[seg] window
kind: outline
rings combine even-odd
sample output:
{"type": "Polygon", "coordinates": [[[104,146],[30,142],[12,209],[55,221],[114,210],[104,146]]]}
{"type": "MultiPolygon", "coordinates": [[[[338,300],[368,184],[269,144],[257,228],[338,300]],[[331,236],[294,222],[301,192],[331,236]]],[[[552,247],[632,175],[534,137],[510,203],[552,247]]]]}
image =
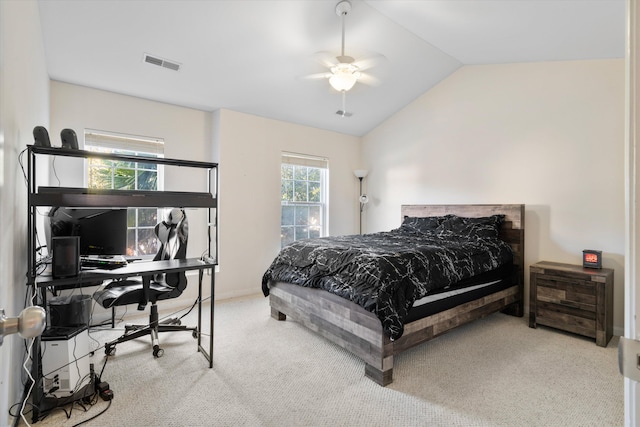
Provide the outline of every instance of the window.
{"type": "Polygon", "coordinates": [[[281,173],[281,243],[282,247],[296,240],[325,236],[327,228],[327,198],[328,165],[326,159],[286,153],[282,156],[281,173]]]}
{"type": "MultiPolygon", "coordinates": [[[[162,165],[137,162],[105,160],[98,158],[88,158],[87,167],[87,187],[98,189],[143,190],[151,191],[162,190],[162,165]]],[[[86,129],[85,134],[85,149],[91,151],[151,157],[164,157],[164,141],[160,139],[118,134],[86,129]]],[[[157,253],[157,242],[154,232],[154,228],[158,221],[158,208],[129,208],[127,224],[127,255],[137,256],[150,255],[157,253]]]]}

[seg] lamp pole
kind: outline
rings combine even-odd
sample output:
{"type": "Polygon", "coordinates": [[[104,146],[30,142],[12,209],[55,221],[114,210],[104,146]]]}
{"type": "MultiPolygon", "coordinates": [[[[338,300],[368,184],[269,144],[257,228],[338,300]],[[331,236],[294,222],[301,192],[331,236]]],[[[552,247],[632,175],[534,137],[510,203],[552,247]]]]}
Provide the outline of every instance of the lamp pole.
{"type": "Polygon", "coordinates": [[[354,170],[354,174],[359,180],[359,188],[360,218],[359,231],[362,235],[362,214],[364,206],[368,201],[368,197],[362,193],[362,186],[363,178],[367,176],[368,172],[367,170],[360,169],[358,170],[354,170]]]}
{"type": "Polygon", "coordinates": [[[363,177],[358,177],[359,179],[359,187],[360,200],[359,198],[360,206],[360,214],[359,229],[359,233],[362,234],[362,214],[364,205],[362,201],[361,202],[362,194],[362,183],[363,177]]]}

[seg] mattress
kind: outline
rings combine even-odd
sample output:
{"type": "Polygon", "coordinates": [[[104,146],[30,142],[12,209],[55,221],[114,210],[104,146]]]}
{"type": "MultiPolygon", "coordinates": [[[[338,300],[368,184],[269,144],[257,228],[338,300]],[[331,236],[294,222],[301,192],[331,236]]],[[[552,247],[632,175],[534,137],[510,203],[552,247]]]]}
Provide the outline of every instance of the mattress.
{"type": "Polygon", "coordinates": [[[468,302],[503,290],[515,285],[513,278],[513,265],[509,264],[500,268],[463,281],[441,290],[430,294],[415,301],[406,318],[405,323],[414,321],[449,309],[468,302]]]}

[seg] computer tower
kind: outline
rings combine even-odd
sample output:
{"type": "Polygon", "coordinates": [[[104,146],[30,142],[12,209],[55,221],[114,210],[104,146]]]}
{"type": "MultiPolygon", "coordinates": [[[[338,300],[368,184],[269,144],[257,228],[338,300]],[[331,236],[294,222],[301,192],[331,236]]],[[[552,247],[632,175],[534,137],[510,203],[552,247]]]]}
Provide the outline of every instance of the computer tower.
{"type": "Polygon", "coordinates": [[[90,369],[89,352],[90,354],[88,331],[86,326],[75,328],[66,328],[67,334],[55,335],[56,331],[45,331],[41,338],[42,371],[43,375],[43,389],[46,395],[53,395],[59,398],[69,397],[90,383],[90,369]]]}

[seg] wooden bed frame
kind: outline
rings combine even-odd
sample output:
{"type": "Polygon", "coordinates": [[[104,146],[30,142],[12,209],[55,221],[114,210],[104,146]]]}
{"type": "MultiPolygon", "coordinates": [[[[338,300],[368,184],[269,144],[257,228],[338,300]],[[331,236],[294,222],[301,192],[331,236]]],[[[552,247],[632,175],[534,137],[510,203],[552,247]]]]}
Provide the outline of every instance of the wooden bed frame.
{"type": "Polygon", "coordinates": [[[504,213],[505,220],[499,236],[513,247],[515,270],[513,285],[506,289],[409,323],[405,324],[404,335],[393,342],[383,333],[380,320],[373,314],[354,303],[323,290],[279,282],[270,284],[270,296],[271,316],[278,320],[284,320],[288,316],[365,360],[365,375],[384,387],[393,381],[393,361],[394,355],[438,336],[456,327],[499,311],[518,316],[524,316],[524,205],[402,205],[402,216],[423,217],[453,214],[465,217],[481,217],[504,213]]]}

